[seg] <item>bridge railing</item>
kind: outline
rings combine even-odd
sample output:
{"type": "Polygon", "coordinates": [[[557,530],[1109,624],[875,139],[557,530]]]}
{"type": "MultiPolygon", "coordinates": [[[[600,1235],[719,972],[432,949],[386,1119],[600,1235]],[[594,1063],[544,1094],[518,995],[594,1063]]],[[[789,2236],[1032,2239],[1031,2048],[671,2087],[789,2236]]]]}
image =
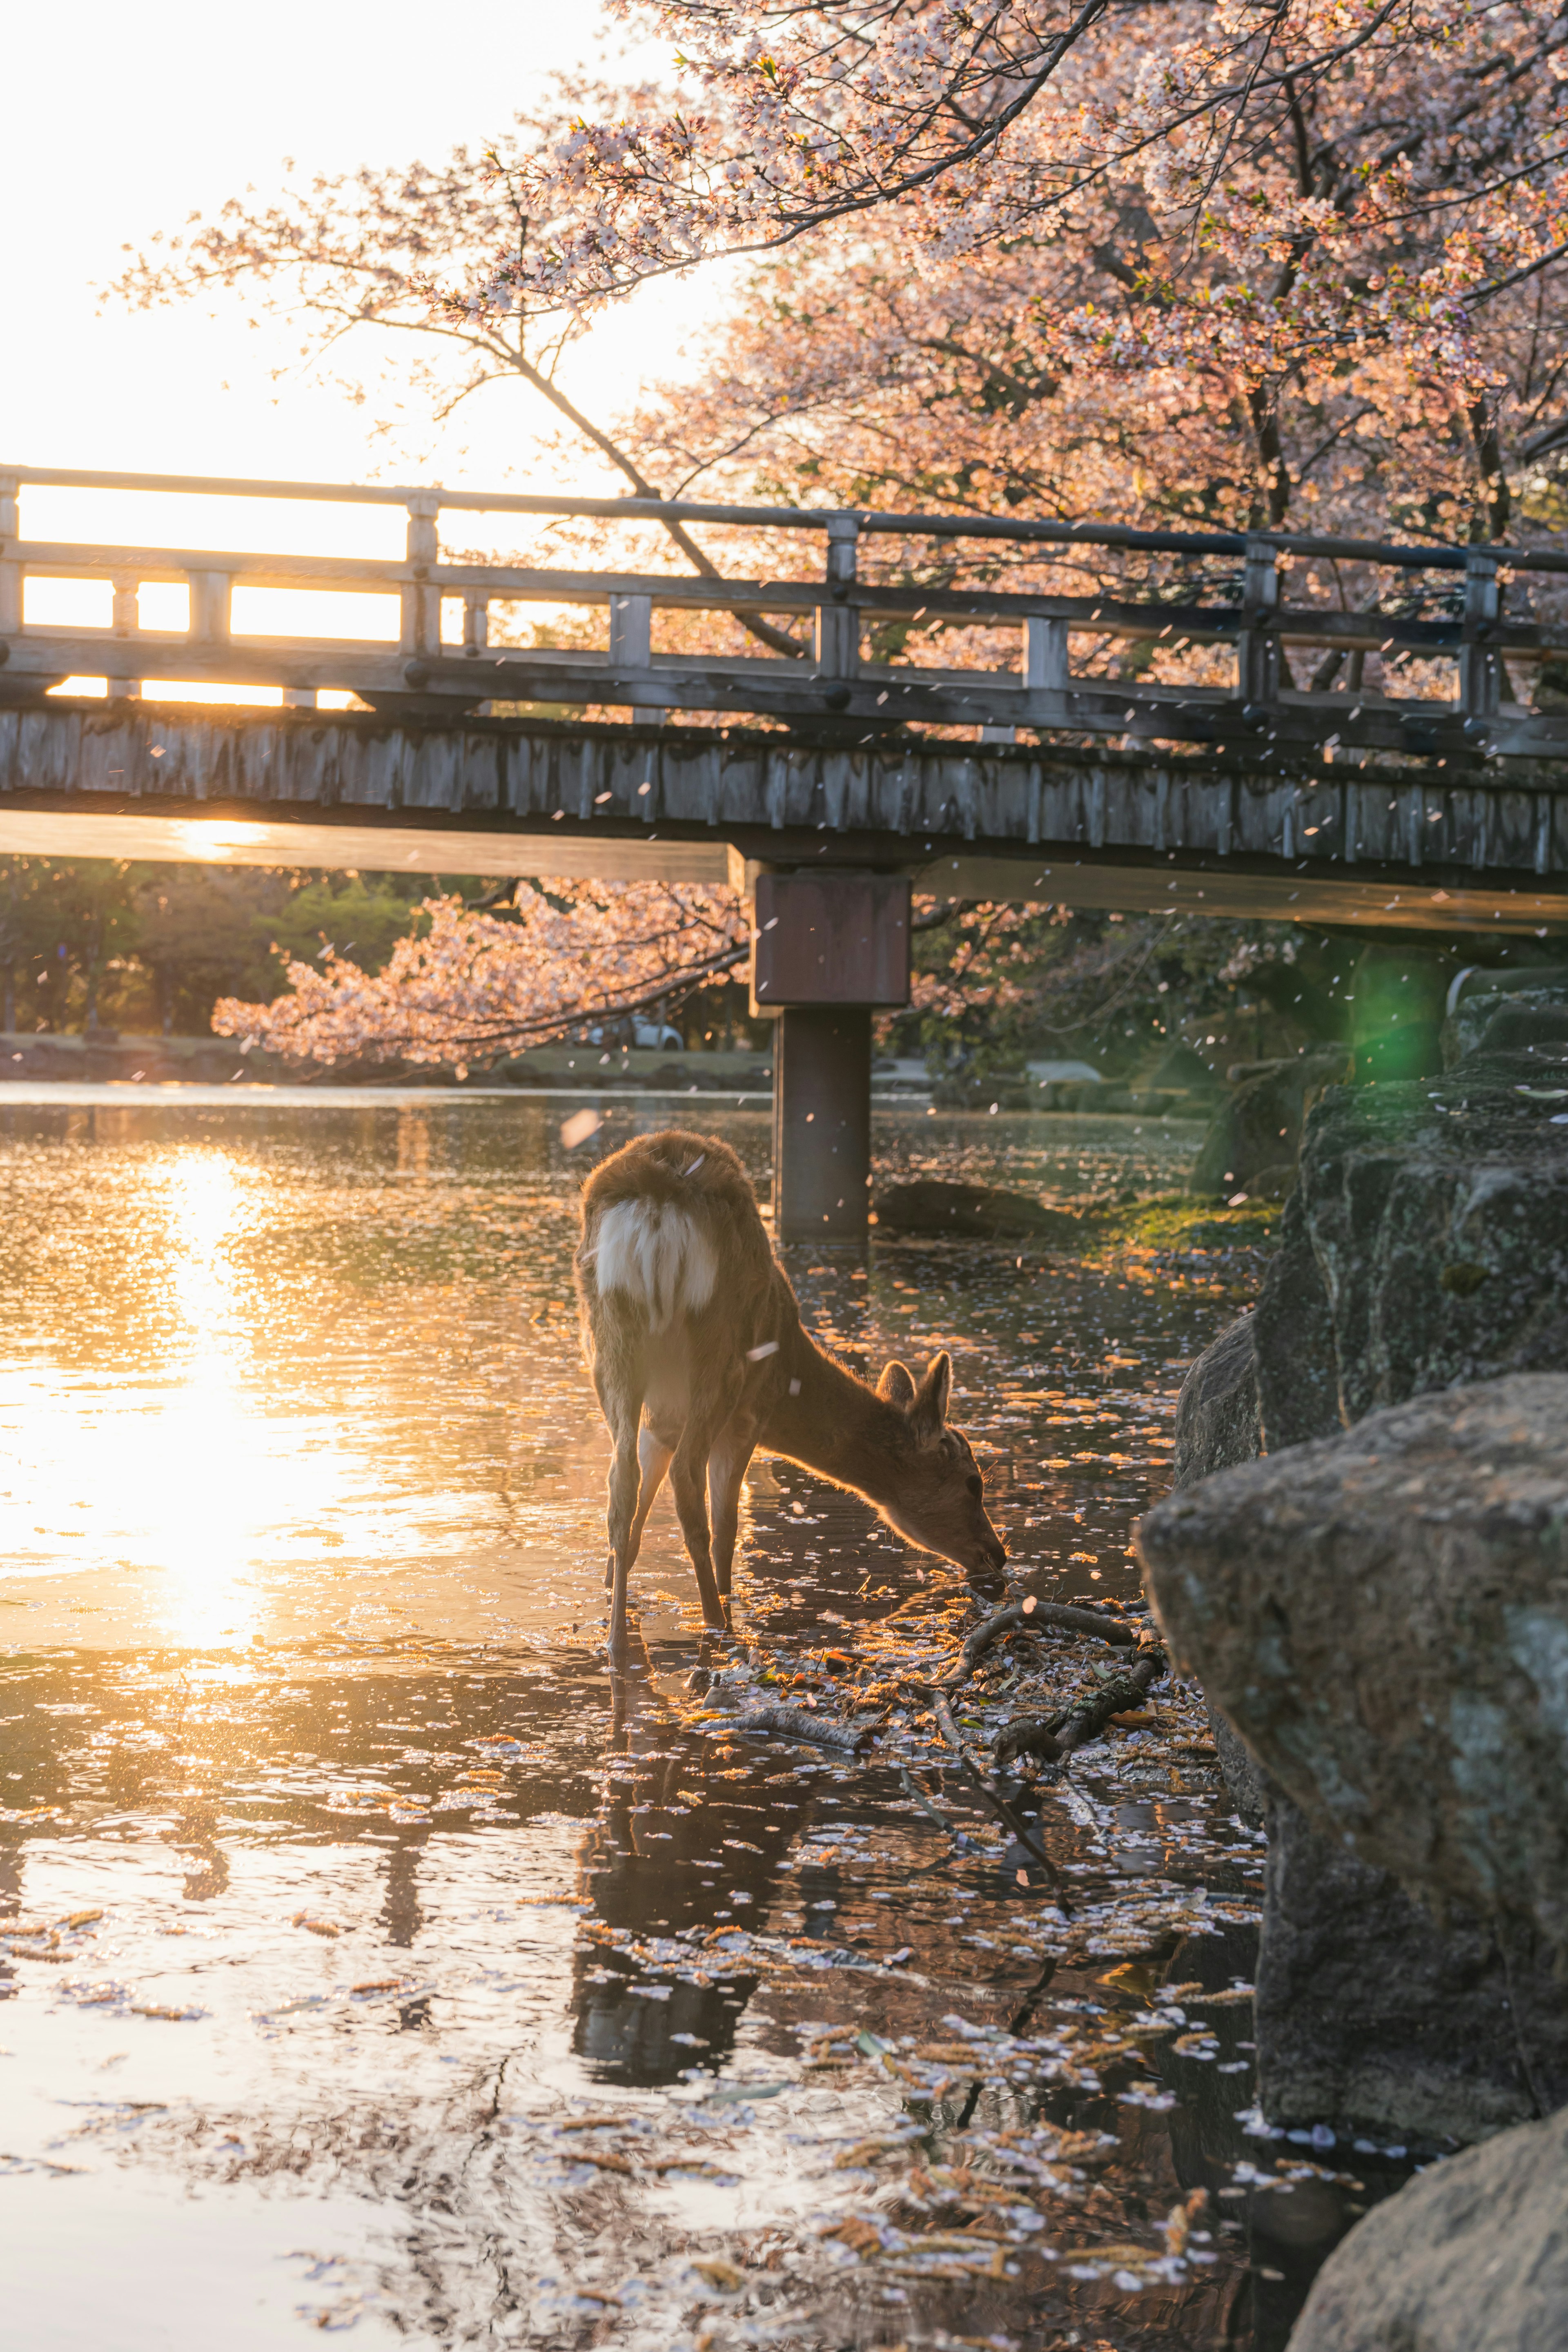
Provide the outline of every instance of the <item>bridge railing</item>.
{"type": "Polygon", "coordinates": [[[849,511],[0,467],[0,703],[26,703],[74,677],[105,678],[111,698],[156,683],[280,688],[285,705],[308,708],[331,690],[405,717],[454,719],[500,701],[625,708],[645,718],[675,712],[752,715],[857,741],[911,729],[975,729],[993,742],[1024,730],[1181,744],[1244,744],[1263,754],[1387,752],[1475,763],[1568,752],[1568,719],[1531,708],[1520,688],[1568,645],[1568,623],[1505,610],[1510,579],[1568,572],[1568,554],[1553,549],[1409,545],[1331,536],[1155,530],[967,515],[849,511]],[[388,560],[23,540],[19,493],[34,487],[388,506],[406,513],[405,553],[388,560]],[[817,578],[741,579],[447,559],[439,546],[444,512],[810,533],[824,542],[817,578]],[[1163,579],[1156,596],[909,584],[863,576],[861,548],[877,540],[1006,541],[1019,551],[1079,549],[1224,562],[1222,580],[1163,579]],[[234,626],[234,595],[248,587],[384,595],[397,620],[385,637],[264,635],[234,626]],[[1084,640],[1232,650],[1234,676],[1220,685],[1088,674],[1075,665],[1084,640]],[[980,629],[1016,649],[1007,666],[969,668],[870,657],[868,626],[924,622],[942,630],[980,629]],[[1439,578],[1440,593],[1375,596],[1359,607],[1287,600],[1293,570],[1326,563],[1439,578]],[[528,603],[605,613],[603,644],[574,647],[491,645],[491,607],[528,603]],[[654,614],[671,611],[768,620],[766,653],[655,651],[654,614]],[[112,601],[105,626],[52,625],[26,617],[28,583],[58,580],[108,583],[112,601]],[[1403,698],[1363,677],[1368,654],[1449,666],[1452,693],[1403,698]],[[187,588],[189,622],[183,631],[142,626],[140,589],[165,583],[187,588]],[[1290,649],[1316,651],[1310,683],[1297,684],[1290,649]]]}

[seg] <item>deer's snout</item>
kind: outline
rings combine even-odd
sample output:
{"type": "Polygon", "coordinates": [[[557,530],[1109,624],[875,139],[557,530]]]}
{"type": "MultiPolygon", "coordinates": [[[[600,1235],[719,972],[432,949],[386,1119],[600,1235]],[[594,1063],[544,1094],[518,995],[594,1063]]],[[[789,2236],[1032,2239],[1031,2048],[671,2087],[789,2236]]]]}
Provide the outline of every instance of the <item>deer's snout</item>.
{"type": "Polygon", "coordinates": [[[974,1547],[963,1566],[966,1580],[972,1590],[984,1598],[994,1599],[1001,1595],[1005,1588],[1004,1568],[1005,1558],[1005,1547],[994,1533],[990,1539],[974,1547]]]}

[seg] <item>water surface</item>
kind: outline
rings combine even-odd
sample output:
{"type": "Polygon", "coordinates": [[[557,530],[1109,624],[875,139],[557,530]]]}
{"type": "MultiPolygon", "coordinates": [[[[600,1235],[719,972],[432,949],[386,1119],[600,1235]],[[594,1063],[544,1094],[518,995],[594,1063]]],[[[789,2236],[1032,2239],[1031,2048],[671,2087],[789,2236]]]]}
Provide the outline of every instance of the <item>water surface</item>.
{"type": "MultiPolygon", "coordinates": [[[[602,1657],[605,1436],[580,1362],[569,1287],[574,1200],[591,1155],[675,1117],[732,1141],[766,1187],[764,1110],[616,1098],[589,1146],[564,1150],[559,1102],[473,1096],[302,1104],[245,1100],[0,1104],[0,2290],[17,2345],[270,2348],[342,2328],[367,2345],[857,2346],[1281,2346],[1313,2264],[1381,2180],[1380,2159],[1257,2136],[1247,2021],[1259,1849],[1224,1805],[1189,1707],[1088,1751],[1036,1828],[1075,1895],[1068,1926],[1026,1851],[994,1827],[900,1706],[867,1758],[742,1738],[687,1684],[702,1640],[671,1510],[660,1502],[635,1579],[645,1657],[613,1684],[602,1657]]],[[[1246,1251],[1084,1253],[874,1238],[871,1253],[790,1253],[807,1322],[864,1369],[952,1349],[959,1420],[975,1440],[1016,1569],[1042,1591],[1132,1598],[1130,1526],[1166,1483],[1171,1410],[1182,1370],[1257,1281],[1246,1251]]],[[[809,1473],[760,1461],[750,1476],[737,1580],[738,1627],[756,1665],[820,1691],[869,1655],[952,1654],[963,1587],[809,1473]]],[[[881,1172],[977,1177],[1079,1202],[1179,1184],[1199,1131],[1105,1118],[964,1118],[879,1111],[881,1172]]],[[[970,1721],[979,1740],[1010,1670],[1000,1657],[970,1721]]]]}

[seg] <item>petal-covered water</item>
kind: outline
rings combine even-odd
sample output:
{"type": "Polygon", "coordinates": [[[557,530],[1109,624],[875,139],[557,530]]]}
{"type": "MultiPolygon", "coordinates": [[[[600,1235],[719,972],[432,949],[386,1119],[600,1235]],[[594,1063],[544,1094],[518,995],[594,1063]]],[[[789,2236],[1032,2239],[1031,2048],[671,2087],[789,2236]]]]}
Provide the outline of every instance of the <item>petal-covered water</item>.
{"type": "MultiPolygon", "coordinates": [[[[672,1118],[725,1135],[763,1177],[768,1131],[761,1111],[619,1099],[586,1147],[566,1150],[556,1101],[428,1095],[362,1106],[6,1105],[0,1112],[6,1244],[0,1257],[0,2294],[17,2346],[276,2347],[325,2328],[373,2344],[637,2347],[1281,2345],[1315,2263],[1397,2168],[1383,2155],[1261,2136],[1253,2116],[1248,2005],[1260,1849],[1224,1804],[1200,1715],[1169,1686],[1028,1803],[1029,1845],[993,1818],[900,1683],[950,1664],[981,1605],[851,1499],[788,1464],[752,1465],[737,1574],[739,1648],[706,1647],[671,1509],[660,1500],[633,1583],[645,1651],[614,1683],[602,1658],[605,1438],[580,1361],[569,1285],[574,1195],[589,1156],[672,1118]],[[742,1734],[734,1695],[780,1689],[821,1711],[874,1670],[888,1696],[863,1753],[742,1734]]],[[[1016,1570],[1040,1593],[1131,1600],[1131,1524],[1164,1484],[1180,1371],[1257,1282],[1255,1254],[1092,1240],[1082,1252],[877,1238],[869,1255],[792,1253],[808,1324],[862,1367],[952,1349],[958,1421],[975,1441],[1016,1570]]],[[[1110,1119],[933,1118],[914,1108],[879,1115],[883,1171],[980,1177],[1068,1202],[1178,1185],[1198,1132],[1110,1119]]],[[[964,1696],[963,1736],[982,1748],[1024,1676],[1093,1680],[1093,1640],[996,1649],[964,1696]]]]}

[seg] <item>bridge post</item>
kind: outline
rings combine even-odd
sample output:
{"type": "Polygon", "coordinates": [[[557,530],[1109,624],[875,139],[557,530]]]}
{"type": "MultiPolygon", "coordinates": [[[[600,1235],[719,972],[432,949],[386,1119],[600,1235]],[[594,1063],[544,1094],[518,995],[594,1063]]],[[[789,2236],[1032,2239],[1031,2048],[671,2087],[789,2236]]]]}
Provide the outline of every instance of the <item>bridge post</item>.
{"type": "MultiPolygon", "coordinates": [[[[112,579],[111,634],[118,640],[125,640],[137,634],[140,628],[139,580],[134,574],[118,573],[112,579]]],[[[107,696],[110,700],[140,698],[141,680],[111,676],[107,682],[107,696]]]]}
{"type": "Polygon", "coordinates": [[[23,625],[23,566],[11,558],[6,550],[20,538],[19,517],[19,478],[14,475],[0,476],[0,638],[20,634],[23,625]]]}
{"type": "Polygon", "coordinates": [[[1472,554],[1467,558],[1465,580],[1465,637],[1459,656],[1459,703],[1467,719],[1483,720],[1496,718],[1501,698],[1502,667],[1500,656],[1488,640],[1500,615],[1500,603],[1497,562],[1492,558],[1472,554]]]}
{"type": "Polygon", "coordinates": [[[1280,683],[1280,646],[1273,627],[1279,609],[1279,582],[1277,548],[1268,541],[1250,538],[1247,541],[1243,581],[1242,626],[1237,637],[1237,689],[1248,711],[1261,718],[1278,700],[1280,683]]]}
{"type": "MultiPolygon", "coordinates": [[[[652,598],[648,594],[613,593],[610,599],[609,665],[616,671],[651,672],[652,598]]],[[[640,724],[663,724],[667,716],[664,707],[633,706],[640,724]]]]}
{"type": "Polygon", "coordinates": [[[773,1147],[775,1235],[779,1240],[862,1243],[867,1235],[870,1176],[871,1011],[907,1004],[910,993],[910,882],[900,876],[814,871],[754,874],[752,1000],[760,1013],[778,1012],[774,1051],[773,1147]]]}
{"type": "Polygon", "coordinates": [[[439,495],[432,491],[415,491],[407,499],[406,559],[414,573],[414,582],[401,588],[400,650],[405,656],[427,656],[440,652],[440,589],[425,584],[429,570],[439,562],[438,520],[440,509],[439,495]]]}
{"type": "Polygon", "coordinates": [[[870,1147],[871,1010],[861,1005],[831,1008],[789,1007],[779,1013],[774,1045],[773,1150],[774,1228],[777,1240],[863,1244],[868,1228],[870,1147]]]}
{"type": "Polygon", "coordinates": [[[224,572],[202,570],[189,573],[189,636],[205,646],[226,643],[231,637],[233,576],[224,572]]]}
{"type": "MultiPolygon", "coordinates": [[[[845,601],[857,578],[858,523],[854,514],[837,514],[829,518],[826,575],[831,602],[816,606],[814,612],[814,666],[818,676],[830,679],[850,679],[859,667],[859,612],[845,601]]],[[[831,706],[835,698],[831,689],[826,698],[831,706]]],[[[839,696],[839,708],[847,697],[839,696]]]]}

